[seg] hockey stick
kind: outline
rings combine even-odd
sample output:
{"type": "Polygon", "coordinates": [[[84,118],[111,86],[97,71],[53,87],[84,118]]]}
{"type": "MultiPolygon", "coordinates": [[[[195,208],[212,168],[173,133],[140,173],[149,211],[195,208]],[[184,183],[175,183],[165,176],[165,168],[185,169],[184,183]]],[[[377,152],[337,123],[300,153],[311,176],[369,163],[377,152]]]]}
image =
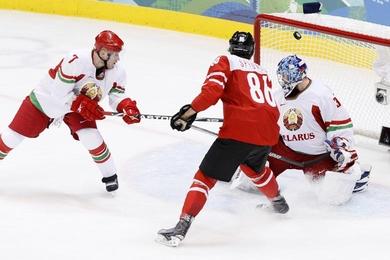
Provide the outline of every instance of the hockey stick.
{"type": "MultiPolygon", "coordinates": [[[[329,153],[322,154],[317,157],[317,158],[303,162],[299,162],[285,157],[281,155],[277,154],[273,152],[271,152],[270,151],[269,156],[281,161],[285,162],[298,167],[303,168],[310,166],[323,160],[329,157],[329,153]]],[[[217,133],[197,126],[196,125],[192,125],[191,128],[192,128],[201,132],[202,132],[215,136],[217,136],[217,133]]]]}
{"type": "MultiPolygon", "coordinates": [[[[164,115],[148,114],[140,114],[140,118],[143,119],[148,119],[165,120],[169,120],[173,117],[171,116],[164,115]]],[[[203,117],[199,118],[196,118],[195,121],[204,122],[223,122],[223,119],[221,118],[216,118],[203,117]]],[[[118,112],[106,111],[105,110],[104,115],[109,116],[123,116],[123,114],[122,112],[118,112]]]]}

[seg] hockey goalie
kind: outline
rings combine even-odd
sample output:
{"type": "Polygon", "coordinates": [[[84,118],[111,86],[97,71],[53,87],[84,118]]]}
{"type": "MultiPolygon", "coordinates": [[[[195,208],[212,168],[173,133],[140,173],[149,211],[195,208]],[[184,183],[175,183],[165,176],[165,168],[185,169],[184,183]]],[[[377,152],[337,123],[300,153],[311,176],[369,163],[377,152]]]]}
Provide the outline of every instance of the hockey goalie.
{"type": "MultiPolygon", "coordinates": [[[[371,166],[361,165],[358,161],[358,154],[354,146],[353,127],[352,121],[346,109],[328,86],[315,79],[311,78],[307,75],[308,67],[304,60],[295,55],[291,55],[282,59],[278,64],[277,73],[279,83],[281,87],[279,98],[280,117],[278,123],[280,127],[280,139],[278,144],[272,147],[272,152],[294,161],[302,162],[303,168],[268,156],[268,163],[276,177],[289,169],[296,169],[301,170],[314,181],[318,184],[317,193],[319,200],[328,204],[338,205],[346,202],[351,198],[353,193],[364,191],[367,187],[371,166]]],[[[233,186],[248,188],[248,183],[243,175],[239,174],[234,181],[233,186]]]]}

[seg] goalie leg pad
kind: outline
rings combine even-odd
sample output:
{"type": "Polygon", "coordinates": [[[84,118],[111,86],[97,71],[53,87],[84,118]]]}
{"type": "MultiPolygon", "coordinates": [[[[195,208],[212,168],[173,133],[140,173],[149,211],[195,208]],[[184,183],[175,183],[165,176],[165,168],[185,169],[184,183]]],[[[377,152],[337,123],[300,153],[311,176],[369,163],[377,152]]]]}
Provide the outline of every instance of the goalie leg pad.
{"type": "MultiPolygon", "coordinates": [[[[331,171],[327,171],[324,177],[320,180],[319,187],[317,194],[319,201],[331,205],[340,205],[345,203],[351,199],[353,190],[356,184],[356,181],[360,178],[360,174],[356,174],[356,170],[349,173],[335,172],[331,171]]],[[[356,168],[360,173],[360,167],[356,164],[351,168],[356,168]]]]}
{"type": "Polygon", "coordinates": [[[258,193],[258,189],[250,179],[242,172],[240,168],[239,168],[233,176],[231,182],[230,189],[238,189],[243,191],[255,193],[257,194],[258,193]]]}
{"type": "Polygon", "coordinates": [[[370,176],[370,174],[372,167],[371,165],[361,165],[361,171],[362,173],[359,180],[357,180],[354,188],[353,193],[356,193],[365,191],[367,189],[370,176]]]}

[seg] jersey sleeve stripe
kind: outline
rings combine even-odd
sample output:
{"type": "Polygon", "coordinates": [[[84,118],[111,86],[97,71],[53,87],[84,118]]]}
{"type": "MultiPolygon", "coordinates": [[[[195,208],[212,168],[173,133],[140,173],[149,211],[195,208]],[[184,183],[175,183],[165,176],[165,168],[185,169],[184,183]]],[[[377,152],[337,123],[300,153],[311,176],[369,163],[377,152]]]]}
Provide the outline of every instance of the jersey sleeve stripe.
{"type": "Polygon", "coordinates": [[[213,79],[208,79],[209,83],[210,81],[213,82],[214,82],[221,86],[223,89],[225,86],[226,85],[222,82],[216,79],[211,78],[213,79]]]}
{"type": "Polygon", "coordinates": [[[348,124],[335,126],[329,126],[326,130],[326,132],[330,132],[340,130],[349,128],[353,128],[353,124],[352,123],[348,124]]]}
{"type": "Polygon", "coordinates": [[[76,83],[77,82],[82,79],[85,75],[83,74],[77,76],[73,76],[67,75],[62,71],[62,67],[60,66],[57,72],[57,74],[60,80],[65,83],[72,84],[76,83]]]}
{"type": "Polygon", "coordinates": [[[213,72],[209,74],[206,79],[208,79],[215,76],[219,76],[223,77],[223,79],[225,83],[227,82],[227,78],[225,74],[226,73],[220,72],[213,72]]]}
{"type": "Polygon", "coordinates": [[[311,111],[313,116],[315,120],[321,128],[322,128],[325,132],[327,127],[321,115],[321,113],[320,108],[317,106],[313,105],[311,111]]]}
{"type": "Polygon", "coordinates": [[[327,122],[325,123],[327,127],[326,128],[326,132],[336,131],[339,130],[343,129],[352,128],[353,126],[351,118],[347,118],[349,119],[341,120],[334,120],[330,122],[327,122]]]}
{"type": "Polygon", "coordinates": [[[35,91],[32,91],[29,96],[31,103],[40,111],[44,113],[43,109],[38,100],[34,92],[35,91]]]}
{"type": "Polygon", "coordinates": [[[329,122],[325,122],[326,126],[328,127],[334,125],[338,126],[339,125],[343,125],[347,124],[352,123],[352,122],[351,118],[347,118],[349,119],[339,120],[333,120],[329,122]]]}

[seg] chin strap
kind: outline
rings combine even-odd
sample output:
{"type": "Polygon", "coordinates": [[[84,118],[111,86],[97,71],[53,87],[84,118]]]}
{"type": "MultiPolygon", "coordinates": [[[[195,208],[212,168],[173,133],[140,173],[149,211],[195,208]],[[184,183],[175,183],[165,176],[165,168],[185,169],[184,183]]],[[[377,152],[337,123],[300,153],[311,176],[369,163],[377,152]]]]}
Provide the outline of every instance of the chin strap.
{"type": "Polygon", "coordinates": [[[96,72],[95,74],[97,75],[95,75],[97,79],[102,80],[104,78],[105,74],[105,70],[108,69],[107,66],[107,61],[109,60],[110,56],[110,54],[107,60],[104,60],[100,55],[99,51],[95,49],[97,55],[100,60],[104,62],[104,67],[98,68],[97,67],[96,72]]]}
{"type": "Polygon", "coordinates": [[[104,69],[108,69],[107,64],[107,63],[111,56],[111,54],[107,54],[108,56],[109,57],[105,60],[101,57],[100,53],[97,49],[96,52],[98,56],[104,63],[104,69]]]}

